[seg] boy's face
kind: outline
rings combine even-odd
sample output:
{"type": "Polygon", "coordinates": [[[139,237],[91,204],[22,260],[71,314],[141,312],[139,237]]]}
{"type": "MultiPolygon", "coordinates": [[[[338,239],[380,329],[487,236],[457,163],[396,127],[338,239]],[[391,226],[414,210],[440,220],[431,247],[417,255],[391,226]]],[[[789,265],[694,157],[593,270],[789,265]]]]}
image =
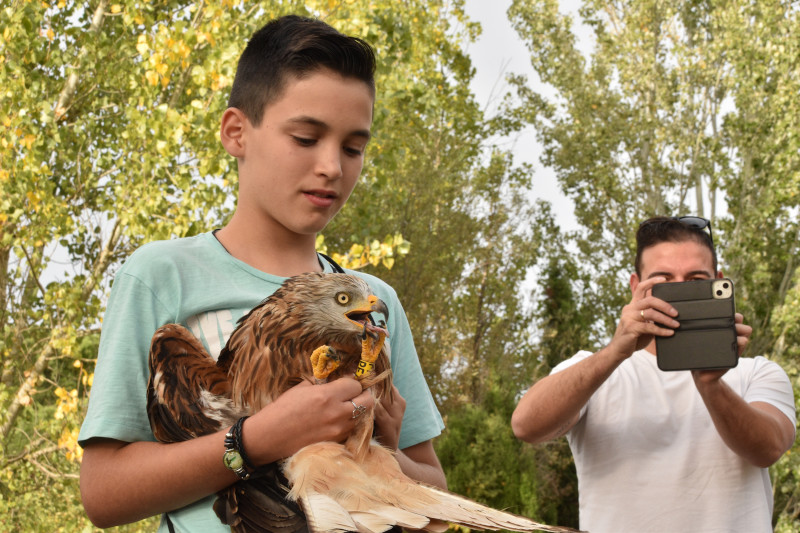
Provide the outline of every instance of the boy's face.
{"type": "Polygon", "coordinates": [[[371,89],[362,81],[342,76],[329,70],[321,70],[303,79],[289,79],[280,97],[267,106],[260,125],[255,127],[244,118],[240,142],[242,150],[238,156],[239,174],[239,196],[237,211],[243,211],[254,226],[256,232],[277,232],[276,237],[311,236],[322,230],[341,208],[349,197],[361,172],[372,119],[373,99],[371,89]]]}

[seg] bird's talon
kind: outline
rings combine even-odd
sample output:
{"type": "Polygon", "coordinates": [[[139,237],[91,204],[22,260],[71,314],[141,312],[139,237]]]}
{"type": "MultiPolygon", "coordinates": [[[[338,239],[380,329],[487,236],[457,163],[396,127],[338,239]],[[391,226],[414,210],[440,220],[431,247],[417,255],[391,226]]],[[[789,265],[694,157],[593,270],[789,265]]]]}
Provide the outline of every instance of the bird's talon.
{"type": "Polygon", "coordinates": [[[315,379],[317,383],[324,383],[330,374],[339,367],[341,360],[339,356],[333,348],[327,345],[323,345],[314,350],[310,358],[315,379]]]}

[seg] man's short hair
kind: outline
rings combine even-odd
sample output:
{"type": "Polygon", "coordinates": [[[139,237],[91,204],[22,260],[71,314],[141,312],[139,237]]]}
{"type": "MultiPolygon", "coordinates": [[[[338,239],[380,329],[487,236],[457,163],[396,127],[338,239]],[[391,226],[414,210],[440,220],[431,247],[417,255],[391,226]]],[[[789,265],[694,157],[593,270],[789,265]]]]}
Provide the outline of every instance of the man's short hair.
{"type": "Polygon", "coordinates": [[[301,79],[324,68],[329,69],[341,75],[363,81],[375,95],[374,75],[376,64],[374,53],[369,44],[360,39],[342,34],[329,25],[319,20],[292,15],[288,15],[271,21],[253,34],[239,60],[235,77],[227,106],[240,109],[254,126],[259,125],[267,105],[280,98],[290,77],[301,79]]]}
{"type": "Polygon", "coordinates": [[[655,216],[642,222],[637,230],[636,237],[637,248],[635,260],[635,267],[637,275],[641,276],[642,258],[643,251],[652,246],[665,242],[676,242],[695,241],[705,246],[711,251],[713,264],[713,274],[717,273],[717,258],[710,232],[706,232],[703,228],[699,228],[682,222],[679,217],[655,216]]]}

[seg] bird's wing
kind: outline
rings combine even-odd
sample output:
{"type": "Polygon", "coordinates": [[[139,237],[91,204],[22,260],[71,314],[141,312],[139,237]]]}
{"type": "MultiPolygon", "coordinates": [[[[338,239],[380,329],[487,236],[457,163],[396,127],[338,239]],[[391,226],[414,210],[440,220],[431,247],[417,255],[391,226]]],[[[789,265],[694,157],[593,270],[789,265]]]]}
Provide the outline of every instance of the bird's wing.
{"type": "Polygon", "coordinates": [[[283,533],[307,533],[306,520],[297,504],[285,499],[288,488],[281,476],[278,464],[272,463],[261,468],[246,481],[241,481],[218,492],[218,498],[214,504],[214,511],[223,523],[231,526],[232,533],[251,533],[267,531],[279,531],[283,533]]]}
{"type": "Polygon", "coordinates": [[[156,331],[152,339],[149,357],[149,368],[150,372],[147,396],[147,412],[154,435],[160,442],[179,442],[217,431],[233,423],[241,414],[233,405],[230,399],[230,385],[224,371],[219,368],[200,342],[190,331],[178,324],[167,324],[156,331]]]}
{"type": "MultiPolygon", "coordinates": [[[[153,432],[158,440],[164,442],[179,442],[221,430],[230,426],[240,417],[249,414],[243,407],[236,407],[231,398],[231,385],[226,370],[214,361],[196,337],[179,324],[169,324],[158,329],[152,340],[149,360],[150,378],[148,389],[148,414],[153,432]]],[[[278,466],[274,463],[262,467],[246,481],[240,481],[220,491],[214,505],[214,509],[221,521],[231,526],[232,533],[252,533],[268,531],[280,531],[284,533],[298,533],[307,531],[305,519],[298,506],[284,499],[287,490],[282,488],[278,466]]]]}
{"type": "MultiPolygon", "coordinates": [[[[575,531],[569,528],[545,525],[523,517],[491,508],[455,494],[414,481],[403,474],[393,454],[376,444],[371,446],[369,455],[363,462],[357,461],[343,446],[329,442],[310,445],[291,457],[284,465],[284,472],[292,487],[288,497],[299,500],[308,514],[325,517],[332,512],[338,518],[343,508],[358,526],[358,531],[383,532],[395,525],[431,531],[442,531],[449,522],[477,529],[524,531],[539,531],[562,533],[575,531]],[[328,500],[322,508],[316,508],[317,494],[324,494],[336,501],[340,508],[335,508],[328,500]]],[[[321,533],[325,528],[317,528],[309,521],[310,531],[321,533]]],[[[329,524],[321,518],[317,518],[319,524],[329,524]]]]}

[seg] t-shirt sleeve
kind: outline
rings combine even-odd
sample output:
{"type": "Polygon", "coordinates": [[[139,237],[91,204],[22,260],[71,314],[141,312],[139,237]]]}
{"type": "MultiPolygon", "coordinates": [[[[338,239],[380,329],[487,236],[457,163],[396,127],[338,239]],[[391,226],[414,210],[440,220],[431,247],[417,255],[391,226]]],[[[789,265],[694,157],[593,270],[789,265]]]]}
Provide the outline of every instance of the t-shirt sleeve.
{"type": "Polygon", "coordinates": [[[761,356],[756,356],[752,376],[742,397],[749,403],[756,402],[764,402],[774,406],[782,412],[792,421],[793,425],[796,424],[796,413],[792,385],[785,371],[776,363],[761,356]]]}
{"type": "Polygon", "coordinates": [[[83,447],[88,439],[98,437],[109,438],[127,442],[154,440],[146,412],[146,394],[148,378],[148,355],[151,336],[159,326],[169,321],[165,307],[146,285],[123,269],[115,279],[102,327],[98,356],[87,412],[79,434],[79,442],[83,447]]]}
{"type": "Polygon", "coordinates": [[[562,361],[553,368],[550,373],[554,374],[563,370],[583,360],[592,355],[592,352],[582,350],[578,352],[570,358],[562,361]]]}

